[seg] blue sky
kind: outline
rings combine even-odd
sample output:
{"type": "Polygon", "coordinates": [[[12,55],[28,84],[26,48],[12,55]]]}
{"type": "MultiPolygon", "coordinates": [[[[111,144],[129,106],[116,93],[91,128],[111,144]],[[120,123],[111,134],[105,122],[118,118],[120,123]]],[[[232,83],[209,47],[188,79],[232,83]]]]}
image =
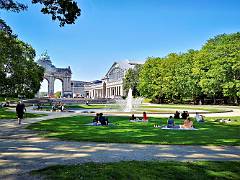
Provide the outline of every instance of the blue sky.
{"type": "MultiPolygon", "coordinates": [[[[82,14],[78,19],[74,25],[68,25],[61,29],[57,23],[52,21],[50,16],[41,14],[39,5],[30,5],[28,11],[17,14],[12,12],[0,11],[0,17],[4,19],[12,28],[19,38],[33,46],[39,55],[46,49],[51,57],[54,66],[63,67],[71,66],[74,80],[93,80],[102,78],[113,62],[127,59],[137,61],[143,61],[149,56],[164,56],[171,52],[184,52],[189,49],[200,49],[207,39],[218,34],[235,32],[240,31],[240,0],[136,0],[77,0],[82,10],[82,14]]],[[[30,3],[30,0],[22,0],[22,2],[30,3]]]]}

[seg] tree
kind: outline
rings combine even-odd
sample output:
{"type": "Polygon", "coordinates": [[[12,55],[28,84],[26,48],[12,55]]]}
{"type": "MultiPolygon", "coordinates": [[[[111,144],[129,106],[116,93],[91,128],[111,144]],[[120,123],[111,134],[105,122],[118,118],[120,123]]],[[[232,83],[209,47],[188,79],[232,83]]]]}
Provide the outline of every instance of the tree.
{"type": "Polygon", "coordinates": [[[214,104],[216,103],[216,99],[219,98],[225,101],[239,103],[240,97],[240,32],[237,33],[220,35],[208,40],[206,44],[198,51],[190,50],[188,52],[181,54],[171,53],[163,58],[148,58],[140,71],[138,88],[141,95],[153,99],[158,99],[158,102],[165,100],[172,102],[181,101],[188,99],[195,102],[198,100],[204,100],[205,97],[212,98],[214,104]]]}
{"type": "Polygon", "coordinates": [[[60,98],[61,96],[61,91],[56,91],[58,92],[54,93],[54,97],[56,98],[60,98]]]}
{"type": "Polygon", "coordinates": [[[135,65],[135,67],[133,69],[131,68],[128,70],[124,78],[123,83],[123,88],[126,93],[127,93],[130,88],[132,89],[133,96],[135,97],[140,95],[139,91],[138,91],[137,87],[139,83],[139,74],[141,67],[141,65],[137,64],[139,65],[135,65]]]}
{"type": "Polygon", "coordinates": [[[141,95],[145,97],[153,99],[157,99],[160,103],[164,96],[162,88],[162,71],[161,73],[162,65],[162,58],[159,58],[149,57],[142,67],[140,72],[139,75],[139,80],[138,89],[141,95]]]}
{"type": "Polygon", "coordinates": [[[35,50],[29,45],[21,41],[15,36],[7,32],[11,32],[11,30],[6,32],[2,30],[0,28],[0,88],[0,92],[1,96],[10,97],[19,97],[17,96],[26,97],[33,97],[38,91],[40,87],[40,83],[43,79],[44,69],[37,64],[34,60],[35,54],[35,50]]]}
{"type": "Polygon", "coordinates": [[[197,59],[196,60],[195,64],[201,71],[201,76],[200,85],[204,94],[213,98],[216,103],[216,97],[227,97],[233,99],[231,100],[237,102],[240,97],[240,88],[239,90],[240,82],[240,32],[236,33],[230,34],[225,34],[219,35],[213,38],[208,40],[207,42],[200,51],[197,59]]]}
{"type": "MultiPolygon", "coordinates": [[[[58,20],[60,24],[60,26],[64,26],[66,24],[74,24],[77,18],[77,17],[81,15],[81,10],[78,6],[76,1],[70,0],[32,0],[33,5],[34,4],[42,4],[43,6],[42,10],[40,11],[44,14],[49,14],[52,16],[52,20],[58,20]]],[[[27,10],[27,5],[18,2],[14,0],[0,0],[0,9],[3,9],[8,11],[17,12],[17,13],[21,11],[27,10]]]]}

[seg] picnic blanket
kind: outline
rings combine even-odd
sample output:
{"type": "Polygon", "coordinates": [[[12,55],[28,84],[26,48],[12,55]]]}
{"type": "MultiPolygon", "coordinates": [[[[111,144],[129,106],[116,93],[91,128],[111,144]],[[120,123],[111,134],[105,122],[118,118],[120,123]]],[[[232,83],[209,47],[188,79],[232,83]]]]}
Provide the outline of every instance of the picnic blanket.
{"type": "Polygon", "coordinates": [[[166,126],[162,127],[161,128],[161,129],[166,130],[199,130],[195,128],[180,128],[182,127],[176,128],[169,128],[166,126]]]}
{"type": "MultiPolygon", "coordinates": [[[[90,126],[102,126],[101,123],[98,123],[97,125],[94,123],[87,123],[89,124],[85,124],[83,125],[90,126]]],[[[111,123],[109,123],[108,126],[113,126],[113,124],[111,123]]]]}
{"type": "Polygon", "coordinates": [[[145,120],[135,119],[137,120],[129,120],[129,122],[149,122],[145,120]]]}

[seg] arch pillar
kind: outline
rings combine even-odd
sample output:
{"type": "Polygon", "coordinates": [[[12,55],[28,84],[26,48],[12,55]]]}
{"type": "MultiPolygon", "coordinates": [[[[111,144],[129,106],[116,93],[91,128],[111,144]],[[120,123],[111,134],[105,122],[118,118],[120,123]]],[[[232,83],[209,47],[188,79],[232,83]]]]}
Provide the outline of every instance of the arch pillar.
{"type": "Polygon", "coordinates": [[[48,82],[48,96],[50,96],[50,97],[54,95],[54,86],[55,78],[53,77],[50,77],[46,78],[48,82]]]}
{"type": "Polygon", "coordinates": [[[71,82],[71,78],[69,77],[64,77],[62,80],[62,96],[65,97],[72,97],[71,82]]]}

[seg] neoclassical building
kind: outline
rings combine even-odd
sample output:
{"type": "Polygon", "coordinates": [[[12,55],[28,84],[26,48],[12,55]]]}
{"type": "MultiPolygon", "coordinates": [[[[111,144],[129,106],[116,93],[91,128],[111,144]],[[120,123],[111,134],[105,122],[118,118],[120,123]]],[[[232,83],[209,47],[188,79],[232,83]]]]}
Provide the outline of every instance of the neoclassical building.
{"type": "Polygon", "coordinates": [[[44,69],[44,79],[46,79],[48,83],[48,97],[52,97],[54,94],[54,83],[56,79],[59,79],[62,83],[62,97],[73,97],[73,95],[71,85],[71,76],[72,74],[70,66],[67,67],[69,68],[56,68],[52,63],[49,56],[48,57],[47,52],[46,52],[41,55],[42,56],[38,59],[37,63],[43,67],[44,69]]]}
{"type": "Polygon", "coordinates": [[[119,62],[114,62],[113,64],[106,74],[103,79],[99,80],[93,81],[84,85],[85,97],[90,98],[115,98],[120,97],[125,95],[123,89],[123,79],[128,69],[133,68],[136,64],[140,64],[139,63],[127,61],[121,61],[119,62]]]}
{"type": "Polygon", "coordinates": [[[45,71],[44,72],[44,79],[46,79],[48,83],[48,91],[47,93],[48,97],[53,97],[54,93],[54,83],[57,78],[62,82],[62,97],[73,97],[90,98],[94,99],[99,98],[117,98],[125,95],[123,89],[123,79],[128,69],[132,68],[139,63],[127,61],[114,62],[112,66],[101,80],[90,81],[92,82],[71,80],[72,72],[70,66],[67,68],[56,68],[53,64],[46,52],[41,55],[42,56],[38,59],[37,63],[43,67],[45,71]]]}

